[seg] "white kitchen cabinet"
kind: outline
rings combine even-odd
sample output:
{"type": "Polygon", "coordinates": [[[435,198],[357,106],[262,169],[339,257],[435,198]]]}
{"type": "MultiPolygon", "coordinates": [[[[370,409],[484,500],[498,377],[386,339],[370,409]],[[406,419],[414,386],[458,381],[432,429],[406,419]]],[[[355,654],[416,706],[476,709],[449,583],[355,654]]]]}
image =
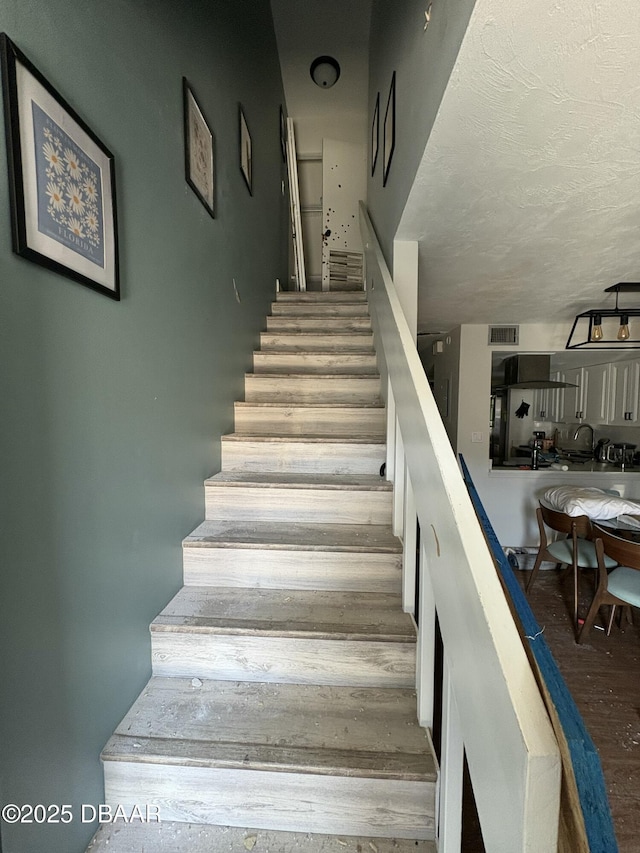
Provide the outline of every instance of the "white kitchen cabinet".
{"type": "Polygon", "coordinates": [[[586,419],[584,409],[584,384],[585,378],[584,374],[585,368],[580,367],[578,368],[569,368],[564,371],[565,377],[564,381],[577,387],[572,387],[564,389],[563,421],[568,423],[581,422],[586,419]]]}
{"type": "Polygon", "coordinates": [[[551,420],[549,415],[550,401],[550,389],[545,388],[543,389],[535,389],[533,399],[533,418],[540,421],[551,420]]]}
{"type": "Polygon", "coordinates": [[[609,408],[610,370],[611,364],[600,364],[583,368],[582,395],[582,404],[583,420],[591,424],[608,424],[609,408]]]}
{"type": "MultiPolygon", "coordinates": [[[[563,388],[555,388],[549,390],[549,419],[553,422],[561,422],[564,414],[564,403],[565,401],[563,388]]],[[[558,370],[552,372],[550,377],[553,382],[566,382],[564,372],[558,370]]]]}
{"type": "Polygon", "coordinates": [[[628,361],[610,363],[609,368],[609,381],[610,389],[608,411],[608,423],[612,425],[630,426],[640,423],[639,403],[640,399],[640,358],[628,361]]]}
{"type": "MultiPolygon", "coordinates": [[[[536,420],[557,422],[562,420],[563,403],[564,399],[562,393],[564,389],[554,388],[536,389],[534,394],[533,411],[533,416],[536,420]]],[[[563,375],[559,370],[551,373],[550,378],[552,381],[559,382],[565,381],[563,375]]]]}

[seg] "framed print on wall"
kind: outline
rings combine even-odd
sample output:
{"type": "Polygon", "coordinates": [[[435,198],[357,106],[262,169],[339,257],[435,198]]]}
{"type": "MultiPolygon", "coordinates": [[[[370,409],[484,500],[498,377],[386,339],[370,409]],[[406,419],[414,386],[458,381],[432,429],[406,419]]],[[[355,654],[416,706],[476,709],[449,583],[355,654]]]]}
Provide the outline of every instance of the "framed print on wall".
{"type": "Polygon", "coordinates": [[[384,121],[383,134],[383,186],[386,186],[395,146],[395,88],[396,74],[394,70],[392,77],[387,103],[384,121]]]}
{"type": "Polygon", "coordinates": [[[239,135],[240,157],[240,168],[250,194],[252,196],[252,142],[251,137],[242,106],[239,104],[239,135]]]}
{"type": "Polygon", "coordinates": [[[379,146],[379,113],[380,93],[378,92],[374,109],[371,131],[371,175],[374,175],[377,162],[379,146]]]}
{"type": "Polygon", "coordinates": [[[213,219],[215,213],[214,138],[193,91],[189,85],[187,79],[183,77],[184,136],[185,148],[185,176],[187,182],[213,219]]]}
{"type": "Polygon", "coordinates": [[[284,111],[282,105],[280,107],[280,143],[283,162],[286,162],[286,154],[287,136],[286,121],[284,111]]]}
{"type": "Polygon", "coordinates": [[[19,255],[81,283],[116,300],[120,299],[115,191],[114,157],[87,125],[8,37],[3,32],[0,37],[6,137],[7,142],[13,249],[19,255]]]}

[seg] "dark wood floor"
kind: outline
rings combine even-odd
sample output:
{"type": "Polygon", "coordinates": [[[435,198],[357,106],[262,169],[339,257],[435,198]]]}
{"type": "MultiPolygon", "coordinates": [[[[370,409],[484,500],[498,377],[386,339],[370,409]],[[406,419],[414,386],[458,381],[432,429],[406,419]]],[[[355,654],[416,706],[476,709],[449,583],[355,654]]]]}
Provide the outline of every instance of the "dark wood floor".
{"type": "MultiPolygon", "coordinates": [[[[560,573],[552,569],[540,572],[530,596],[530,603],[560,669],[565,679],[600,755],[606,782],[620,853],[640,853],[640,610],[633,610],[634,624],[618,626],[617,617],[610,636],[594,627],[587,641],[581,645],[576,644],[572,627],[572,584],[570,579],[563,585],[560,573]]],[[[592,590],[588,572],[581,583],[581,615],[586,614],[592,590]]],[[[603,607],[598,625],[603,626],[609,610],[603,607]]],[[[520,570],[516,574],[524,585],[529,572],[520,570]]],[[[530,558],[519,562],[531,564],[530,558]]]]}

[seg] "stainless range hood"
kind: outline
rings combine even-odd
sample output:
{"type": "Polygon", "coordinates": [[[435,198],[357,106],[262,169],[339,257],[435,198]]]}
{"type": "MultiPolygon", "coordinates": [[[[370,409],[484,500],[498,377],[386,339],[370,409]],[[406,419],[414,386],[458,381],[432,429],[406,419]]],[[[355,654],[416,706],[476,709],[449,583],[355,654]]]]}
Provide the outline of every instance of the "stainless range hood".
{"type": "Polygon", "coordinates": [[[512,356],[504,360],[504,382],[495,390],[516,389],[540,389],[571,388],[576,387],[573,383],[550,381],[551,363],[551,355],[537,354],[522,355],[512,356]]]}

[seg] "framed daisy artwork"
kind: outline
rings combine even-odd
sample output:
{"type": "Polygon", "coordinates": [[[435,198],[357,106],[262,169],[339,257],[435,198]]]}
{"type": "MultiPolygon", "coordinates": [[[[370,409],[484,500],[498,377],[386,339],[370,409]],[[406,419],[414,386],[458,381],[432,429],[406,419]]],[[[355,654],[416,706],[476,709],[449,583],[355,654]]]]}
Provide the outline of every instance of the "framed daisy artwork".
{"type": "Polygon", "coordinates": [[[114,299],[120,299],[114,168],[113,156],[92,131],[8,37],[3,33],[0,40],[12,227],[13,248],[16,253],[53,271],[58,272],[114,299]]]}
{"type": "Polygon", "coordinates": [[[215,197],[214,174],[214,142],[212,133],[187,79],[183,77],[184,124],[185,144],[185,166],[186,180],[211,216],[214,217],[214,201],[215,197]]]}

